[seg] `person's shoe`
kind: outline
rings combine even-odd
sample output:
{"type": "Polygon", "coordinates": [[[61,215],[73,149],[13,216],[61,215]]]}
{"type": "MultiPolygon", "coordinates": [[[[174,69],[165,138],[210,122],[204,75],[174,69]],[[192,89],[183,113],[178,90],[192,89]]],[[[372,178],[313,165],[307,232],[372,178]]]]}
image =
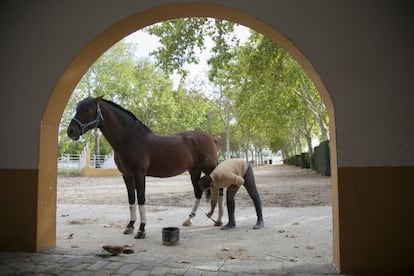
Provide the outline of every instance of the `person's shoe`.
{"type": "Polygon", "coordinates": [[[227,230],[235,228],[235,226],[236,225],[232,224],[229,223],[221,227],[221,230],[227,230]]]}
{"type": "Polygon", "coordinates": [[[263,221],[259,221],[256,223],[257,224],[253,226],[253,229],[258,230],[256,229],[260,229],[264,227],[264,222],[263,221]]]}

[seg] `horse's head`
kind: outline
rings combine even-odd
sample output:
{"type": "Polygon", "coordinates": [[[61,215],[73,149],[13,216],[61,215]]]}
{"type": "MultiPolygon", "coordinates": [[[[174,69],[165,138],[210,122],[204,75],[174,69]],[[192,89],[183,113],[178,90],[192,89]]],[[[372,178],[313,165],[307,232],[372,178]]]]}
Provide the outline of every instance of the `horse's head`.
{"type": "Polygon", "coordinates": [[[77,103],[76,113],[69,125],[67,131],[68,136],[73,140],[78,140],[81,135],[82,135],[91,129],[98,127],[103,118],[99,102],[102,97],[93,98],[89,97],[77,103]]]}

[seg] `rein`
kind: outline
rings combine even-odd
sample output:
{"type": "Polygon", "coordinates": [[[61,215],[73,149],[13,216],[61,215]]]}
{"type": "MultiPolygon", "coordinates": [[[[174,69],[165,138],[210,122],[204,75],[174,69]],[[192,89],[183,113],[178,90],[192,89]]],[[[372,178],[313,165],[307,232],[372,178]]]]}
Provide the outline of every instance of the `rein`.
{"type": "Polygon", "coordinates": [[[100,122],[104,120],[100,107],[99,103],[98,103],[96,119],[88,123],[82,123],[75,117],[72,118],[73,121],[77,123],[81,130],[80,135],[83,135],[87,130],[85,131],[86,128],[90,126],[95,124],[94,128],[97,128],[100,122]]]}

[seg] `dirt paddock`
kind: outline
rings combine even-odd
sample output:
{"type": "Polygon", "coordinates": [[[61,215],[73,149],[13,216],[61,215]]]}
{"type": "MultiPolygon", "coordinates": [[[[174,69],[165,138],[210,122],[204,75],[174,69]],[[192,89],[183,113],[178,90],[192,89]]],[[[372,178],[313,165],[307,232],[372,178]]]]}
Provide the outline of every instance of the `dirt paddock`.
{"type": "MultiPolygon", "coordinates": [[[[143,240],[135,240],[132,235],[123,235],[122,231],[129,219],[128,203],[125,186],[121,177],[58,177],[57,247],[85,254],[95,254],[101,251],[102,245],[128,245],[135,249],[135,254],[122,256],[125,258],[139,258],[168,264],[189,263],[199,267],[206,267],[207,272],[210,266],[244,266],[254,271],[312,264],[330,264],[332,260],[332,219],[330,178],[321,176],[312,171],[284,165],[269,165],[254,168],[257,187],[262,199],[265,227],[259,230],[251,230],[256,220],[254,207],[244,188],[240,189],[236,196],[236,229],[225,231],[218,229],[204,214],[208,209],[207,203],[203,200],[191,227],[185,227],[181,225],[190,212],[194,197],[189,175],[185,174],[175,177],[162,179],[148,177],[146,186],[147,226],[147,237],[143,240]],[[180,240],[178,246],[162,246],[161,228],[175,226],[180,228],[180,240]]],[[[223,220],[227,223],[227,210],[223,220]]]]}
{"type": "MultiPolygon", "coordinates": [[[[321,176],[310,170],[290,166],[278,165],[254,167],[254,170],[257,186],[264,207],[291,207],[324,206],[331,205],[330,178],[321,176]]],[[[121,177],[58,177],[58,204],[109,204],[111,205],[128,204],[125,185],[121,177]]],[[[193,190],[188,173],[174,177],[161,179],[159,178],[147,177],[146,192],[146,204],[156,206],[170,206],[191,207],[194,199],[193,190]]],[[[251,200],[244,188],[241,188],[236,197],[236,205],[246,207],[251,206],[251,200]]]]}

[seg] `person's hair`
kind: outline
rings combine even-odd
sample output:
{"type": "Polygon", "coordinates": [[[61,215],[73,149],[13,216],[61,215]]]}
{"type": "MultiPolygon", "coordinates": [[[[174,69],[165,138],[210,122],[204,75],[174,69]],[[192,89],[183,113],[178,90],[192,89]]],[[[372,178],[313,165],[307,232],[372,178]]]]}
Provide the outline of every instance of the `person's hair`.
{"type": "Polygon", "coordinates": [[[204,191],[212,186],[211,185],[212,180],[210,176],[208,175],[206,175],[201,178],[200,179],[198,183],[199,187],[202,190],[200,191],[204,191]]]}

